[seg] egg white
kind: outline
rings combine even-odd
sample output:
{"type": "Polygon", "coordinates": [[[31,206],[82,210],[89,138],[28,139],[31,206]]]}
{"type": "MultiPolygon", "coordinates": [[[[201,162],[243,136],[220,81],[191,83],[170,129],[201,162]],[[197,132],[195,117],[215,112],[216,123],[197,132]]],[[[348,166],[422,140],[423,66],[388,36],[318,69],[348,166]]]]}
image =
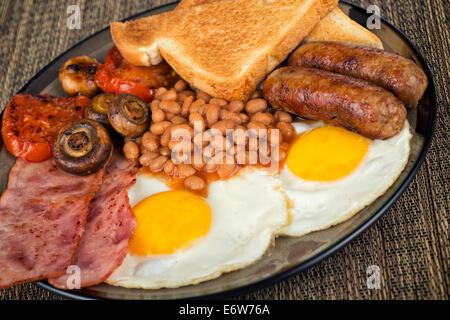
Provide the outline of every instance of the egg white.
{"type": "MultiPolygon", "coordinates": [[[[242,268],[255,262],[264,254],[274,237],[287,223],[288,217],[286,199],[284,195],[280,190],[280,181],[263,170],[247,169],[241,171],[238,175],[228,180],[212,182],[209,187],[208,196],[205,200],[209,204],[212,214],[212,220],[209,232],[203,237],[197,240],[190,248],[167,255],[140,256],[128,254],[120,267],[113,272],[106,282],[115,286],[151,289],[166,287],[172,288],[197,283],[218,277],[223,273],[242,268]]],[[[136,184],[129,189],[130,204],[133,206],[143,199],[156,193],[170,190],[164,183],[155,178],[138,175],[136,184]]]]}
{"type": "MultiPolygon", "coordinates": [[[[279,175],[282,185],[282,190],[290,201],[291,223],[281,230],[281,234],[291,236],[301,236],[311,232],[325,229],[342,222],[348,219],[382,195],[395,181],[403,170],[408,160],[410,149],[409,143],[411,135],[408,122],[406,120],[404,127],[400,133],[393,137],[386,140],[369,140],[370,144],[367,153],[357,168],[347,176],[341,179],[330,182],[308,181],[293,174],[286,165],[279,175]]],[[[311,125],[305,122],[293,123],[297,133],[308,131],[324,124],[321,122],[317,122],[311,125]]]]}

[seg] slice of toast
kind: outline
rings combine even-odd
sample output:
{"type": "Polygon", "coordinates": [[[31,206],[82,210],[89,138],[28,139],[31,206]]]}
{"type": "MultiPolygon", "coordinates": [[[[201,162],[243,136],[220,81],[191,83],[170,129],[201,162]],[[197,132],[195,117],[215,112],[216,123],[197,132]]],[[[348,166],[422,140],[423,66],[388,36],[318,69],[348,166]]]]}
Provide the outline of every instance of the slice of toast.
{"type": "MultiPolygon", "coordinates": [[[[304,40],[305,42],[312,41],[337,41],[383,49],[382,41],[374,34],[350,18],[340,9],[336,7],[317,24],[311,32],[304,40]]],[[[175,10],[183,9],[199,5],[224,0],[181,0],[175,10]]]]}
{"type": "Polygon", "coordinates": [[[125,59],[134,64],[146,66],[159,63],[164,58],[180,76],[195,87],[204,91],[213,96],[231,100],[247,100],[258,84],[269,73],[295,49],[305,36],[309,34],[316,24],[337,5],[337,0],[221,0],[128,22],[111,24],[111,32],[114,42],[125,59]]]}
{"type": "Polygon", "coordinates": [[[338,8],[336,8],[323,18],[307,37],[303,40],[306,42],[313,41],[336,41],[372,47],[380,49],[384,49],[381,40],[373,33],[354,21],[338,8]]]}

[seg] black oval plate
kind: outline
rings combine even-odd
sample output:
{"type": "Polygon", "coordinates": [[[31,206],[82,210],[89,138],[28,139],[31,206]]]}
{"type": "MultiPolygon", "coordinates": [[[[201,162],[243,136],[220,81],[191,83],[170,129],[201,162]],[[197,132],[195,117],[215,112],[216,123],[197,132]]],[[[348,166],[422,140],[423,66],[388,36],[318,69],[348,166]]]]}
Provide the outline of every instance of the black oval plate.
{"type": "MultiPolygon", "coordinates": [[[[436,100],[433,80],[425,61],[413,44],[398,30],[382,18],[380,30],[371,30],[381,39],[386,50],[410,58],[423,68],[429,80],[429,85],[418,107],[408,112],[408,119],[414,134],[411,143],[411,152],[407,166],[398,179],[386,193],[369,206],[347,221],[324,231],[315,232],[299,238],[280,237],[261,260],[249,267],[223,275],[217,279],[194,285],[173,289],[148,290],[123,288],[102,284],[78,290],[65,291],[54,288],[45,281],[36,282],[39,286],[62,296],[78,299],[162,299],[185,298],[223,298],[241,294],[266,287],[291,276],[312,266],[340,249],[364,231],[384,214],[406,188],[413,178],[424,159],[433,135],[436,113],[436,100]]],[[[105,28],[63,53],[38,73],[21,89],[19,93],[46,93],[58,96],[64,95],[58,79],[58,70],[68,58],[80,55],[89,55],[103,61],[107,51],[112,45],[109,28],[105,28]]],[[[14,162],[14,158],[6,150],[0,140],[0,181],[1,193],[5,189],[9,171],[14,162]]],[[[364,26],[368,16],[365,10],[343,0],[338,6],[353,19],[364,26]]],[[[177,3],[173,3],[144,12],[128,19],[133,19],[172,10],[177,3]]]]}

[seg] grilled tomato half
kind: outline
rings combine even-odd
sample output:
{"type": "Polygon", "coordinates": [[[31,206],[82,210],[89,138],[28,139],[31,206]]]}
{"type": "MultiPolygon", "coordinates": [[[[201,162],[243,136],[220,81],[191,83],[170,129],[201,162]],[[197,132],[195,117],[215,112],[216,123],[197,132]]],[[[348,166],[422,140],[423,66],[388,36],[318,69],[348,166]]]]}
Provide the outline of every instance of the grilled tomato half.
{"type": "Polygon", "coordinates": [[[80,96],[65,98],[54,97],[47,95],[18,94],[10,100],[3,115],[1,132],[3,140],[8,151],[15,156],[31,162],[38,162],[46,160],[52,156],[52,143],[59,129],[66,123],[71,120],[83,118],[84,110],[89,103],[90,99],[84,96],[80,96]]]}
{"type": "Polygon", "coordinates": [[[149,102],[154,98],[155,88],[163,86],[167,87],[172,85],[176,79],[176,74],[165,61],[157,65],[148,67],[144,66],[135,66],[124,59],[116,47],[112,47],[107,54],[104,65],[100,65],[94,77],[95,84],[105,92],[111,92],[119,94],[126,93],[134,95],[140,98],[146,102],[149,102]]]}

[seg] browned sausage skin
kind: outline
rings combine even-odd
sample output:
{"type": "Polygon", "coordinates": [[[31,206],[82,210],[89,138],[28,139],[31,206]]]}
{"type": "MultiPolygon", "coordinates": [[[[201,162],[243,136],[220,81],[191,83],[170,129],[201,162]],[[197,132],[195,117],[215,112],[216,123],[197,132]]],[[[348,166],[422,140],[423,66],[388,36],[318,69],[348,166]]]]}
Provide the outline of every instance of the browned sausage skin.
{"type": "Polygon", "coordinates": [[[354,77],[372,82],[392,92],[402,101],[408,106],[415,107],[423,95],[428,83],[425,73],[411,60],[379,49],[343,43],[327,41],[318,41],[304,44],[292,54],[289,60],[289,65],[313,67],[354,77]]]}
{"type": "Polygon", "coordinates": [[[263,91],[264,97],[275,109],[283,109],[307,119],[320,120],[352,130],[372,139],[385,139],[393,136],[400,132],[406,119],[406,110],[402,102],[391,93],[366,81],[313,68],[289,66],[274,71],[265,81],[263,91]]]}

